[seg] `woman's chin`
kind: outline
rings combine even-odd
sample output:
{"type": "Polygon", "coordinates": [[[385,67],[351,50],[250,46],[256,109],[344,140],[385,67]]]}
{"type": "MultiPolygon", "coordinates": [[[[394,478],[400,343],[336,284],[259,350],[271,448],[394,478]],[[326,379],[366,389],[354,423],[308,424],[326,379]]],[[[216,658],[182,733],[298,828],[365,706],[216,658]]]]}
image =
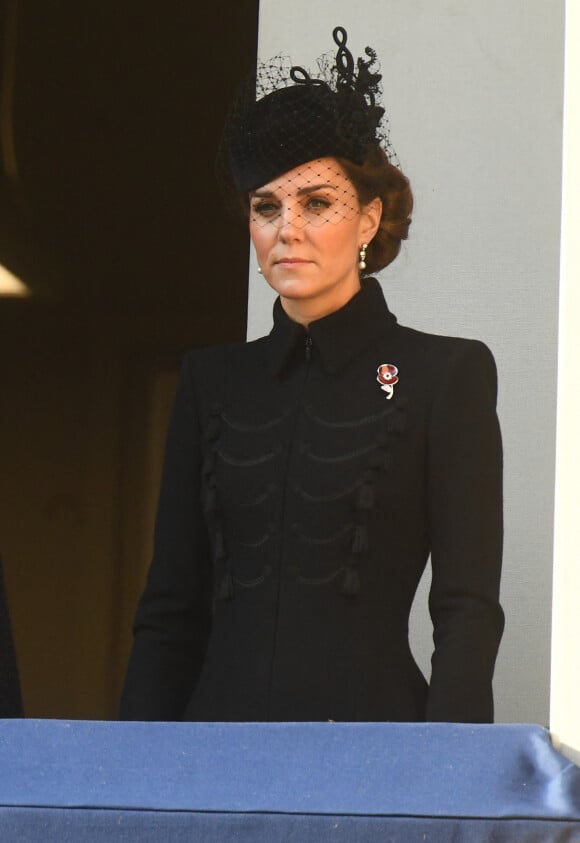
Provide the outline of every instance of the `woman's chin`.
{"type": "Polygon", "coordinates": [[[283,298],[302,298],[309,297],[312,292],[312,282],[294,275],[292,277],[272,278],[266,280],[275,292],[283,298]]]}

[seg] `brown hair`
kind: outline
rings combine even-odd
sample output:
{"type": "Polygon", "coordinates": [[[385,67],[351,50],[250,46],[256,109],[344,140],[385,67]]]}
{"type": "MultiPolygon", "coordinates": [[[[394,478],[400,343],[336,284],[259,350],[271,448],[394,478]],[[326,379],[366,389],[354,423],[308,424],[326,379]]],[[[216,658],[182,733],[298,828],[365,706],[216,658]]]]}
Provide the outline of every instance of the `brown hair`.
{"type": "Polygon", "coordinates": [[[386,152],[382,147],[372,145],[362,165],[358,165],[347,159],[337,158],[338,162],[355,188],[360,204],[365,205],[377,197],[382,200],[382,215],[377,233],[368,246],[366,258],[366,269],[362,271],[363,276],[379,271],[392,262],[399,253],[402,240],[407,239],[413,205],[413,198],[409,181],[402,171],[389,162],[386,152]]]}

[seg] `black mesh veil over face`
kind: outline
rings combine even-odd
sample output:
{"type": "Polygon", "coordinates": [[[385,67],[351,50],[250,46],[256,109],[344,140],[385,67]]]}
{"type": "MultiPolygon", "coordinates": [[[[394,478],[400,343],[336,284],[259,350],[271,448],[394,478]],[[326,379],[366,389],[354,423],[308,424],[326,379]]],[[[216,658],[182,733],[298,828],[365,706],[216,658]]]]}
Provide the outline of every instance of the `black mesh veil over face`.
{"type": "Polygon", "coordinates": [[[376,101],[380,91],[381,74],[372,70],[376,63],[376,54],[368,46],[365,51],[366,58],[354,59],[347,47],[347,32],[341,27],[336,27],[332,35],[337,48],[335,57],[324,56],[318,60],[318,76],[312,76],[302,67],[289,65],[288,61],[280,57],[258,65],[256,78],[246,93],[241,95],[232,107],[224,132],[220,159],[237,191],[251,191],[306,162],[322,158],[345,158],[357,164],[362,164],[369,146],[382,145],[392,159],[384,110],[376,101]]]}
{"type": "Polygon", "coordinates": [[[358,217],[360,209],[356,190],[335,159],[327,157],[306,162],[276,177],[265,185],[249,192],[249,218],[252,225],[258,226],[273,225],[276,229],[285,228],[301,229],[307,226],[318,228],[327,223],[338,224],[358,217]]]}

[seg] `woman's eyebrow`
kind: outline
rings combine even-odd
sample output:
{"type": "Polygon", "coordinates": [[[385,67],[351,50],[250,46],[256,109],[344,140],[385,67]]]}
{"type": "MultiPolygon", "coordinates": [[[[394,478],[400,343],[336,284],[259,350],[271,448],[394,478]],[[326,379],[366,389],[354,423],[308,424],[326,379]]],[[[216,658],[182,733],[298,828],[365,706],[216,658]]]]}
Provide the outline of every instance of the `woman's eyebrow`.
{"type": "Polygon", "coordinates": [[[331,189],[335,191],[339,189],[334,185],[329,183],[319,183],[321,184],[308,185],[302,188],[297,191],[297,195],[302,195],[307,194],[311,192],[315,192],[322,189],[331,189]]]}
{"type": "MultiPolygon", "coordinates": [[[[339,189],[337,186],[329,183],[321,183],[317,184],[309,184],[297,190],[295,195],[300,196],[305,195],[323,189],[330,189],[336,191],[339,189]]],[[[277,190],[262,189],[258,189],[250,193],[250,198],[269,198],[276,197],[278,192],[277,190]]]]}

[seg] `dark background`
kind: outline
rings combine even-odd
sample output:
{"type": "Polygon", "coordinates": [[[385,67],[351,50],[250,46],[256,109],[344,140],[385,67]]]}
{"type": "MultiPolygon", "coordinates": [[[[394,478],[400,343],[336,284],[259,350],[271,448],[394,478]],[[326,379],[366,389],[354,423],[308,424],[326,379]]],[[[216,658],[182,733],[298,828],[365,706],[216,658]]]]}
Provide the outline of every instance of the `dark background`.
{"type": "Polygon", "coordinates": [[[253,67],[257,37],[258,0],[214,4],[69,0],[3,0],[0,13],[2,167],[0,171],[0,261],[33,290],[29,299],[0,299],[0,541],[27,716],[114,717],[129,644],[131,619],[148,561],[151,524],[165,427],[179,361],[186,347],[244,338],[246,318],[248,239],[246,230],[224,210],[214,176],[215,152],[227,106],[237,85],[253,67]]]}
{"type": "Polygon", "coordinates": [[[15,51],[12,121],[18,176],[12,185],[3,173],[1,250],[3,259],[41,294],[63,297],[82,306],[151,307],[176,308],[216,305],[237,312],[246,303],[243,286],[229,269],[246,260],[248,242],[242,227],[234,232],[231,219],[225,220],[213,179],[213,161],[226,107],[237,82],[251,69],[256,46],[257,2],[202,4],[194,2],[172,3],[75,0],[4,0],[4,54],[15,51]]]}

